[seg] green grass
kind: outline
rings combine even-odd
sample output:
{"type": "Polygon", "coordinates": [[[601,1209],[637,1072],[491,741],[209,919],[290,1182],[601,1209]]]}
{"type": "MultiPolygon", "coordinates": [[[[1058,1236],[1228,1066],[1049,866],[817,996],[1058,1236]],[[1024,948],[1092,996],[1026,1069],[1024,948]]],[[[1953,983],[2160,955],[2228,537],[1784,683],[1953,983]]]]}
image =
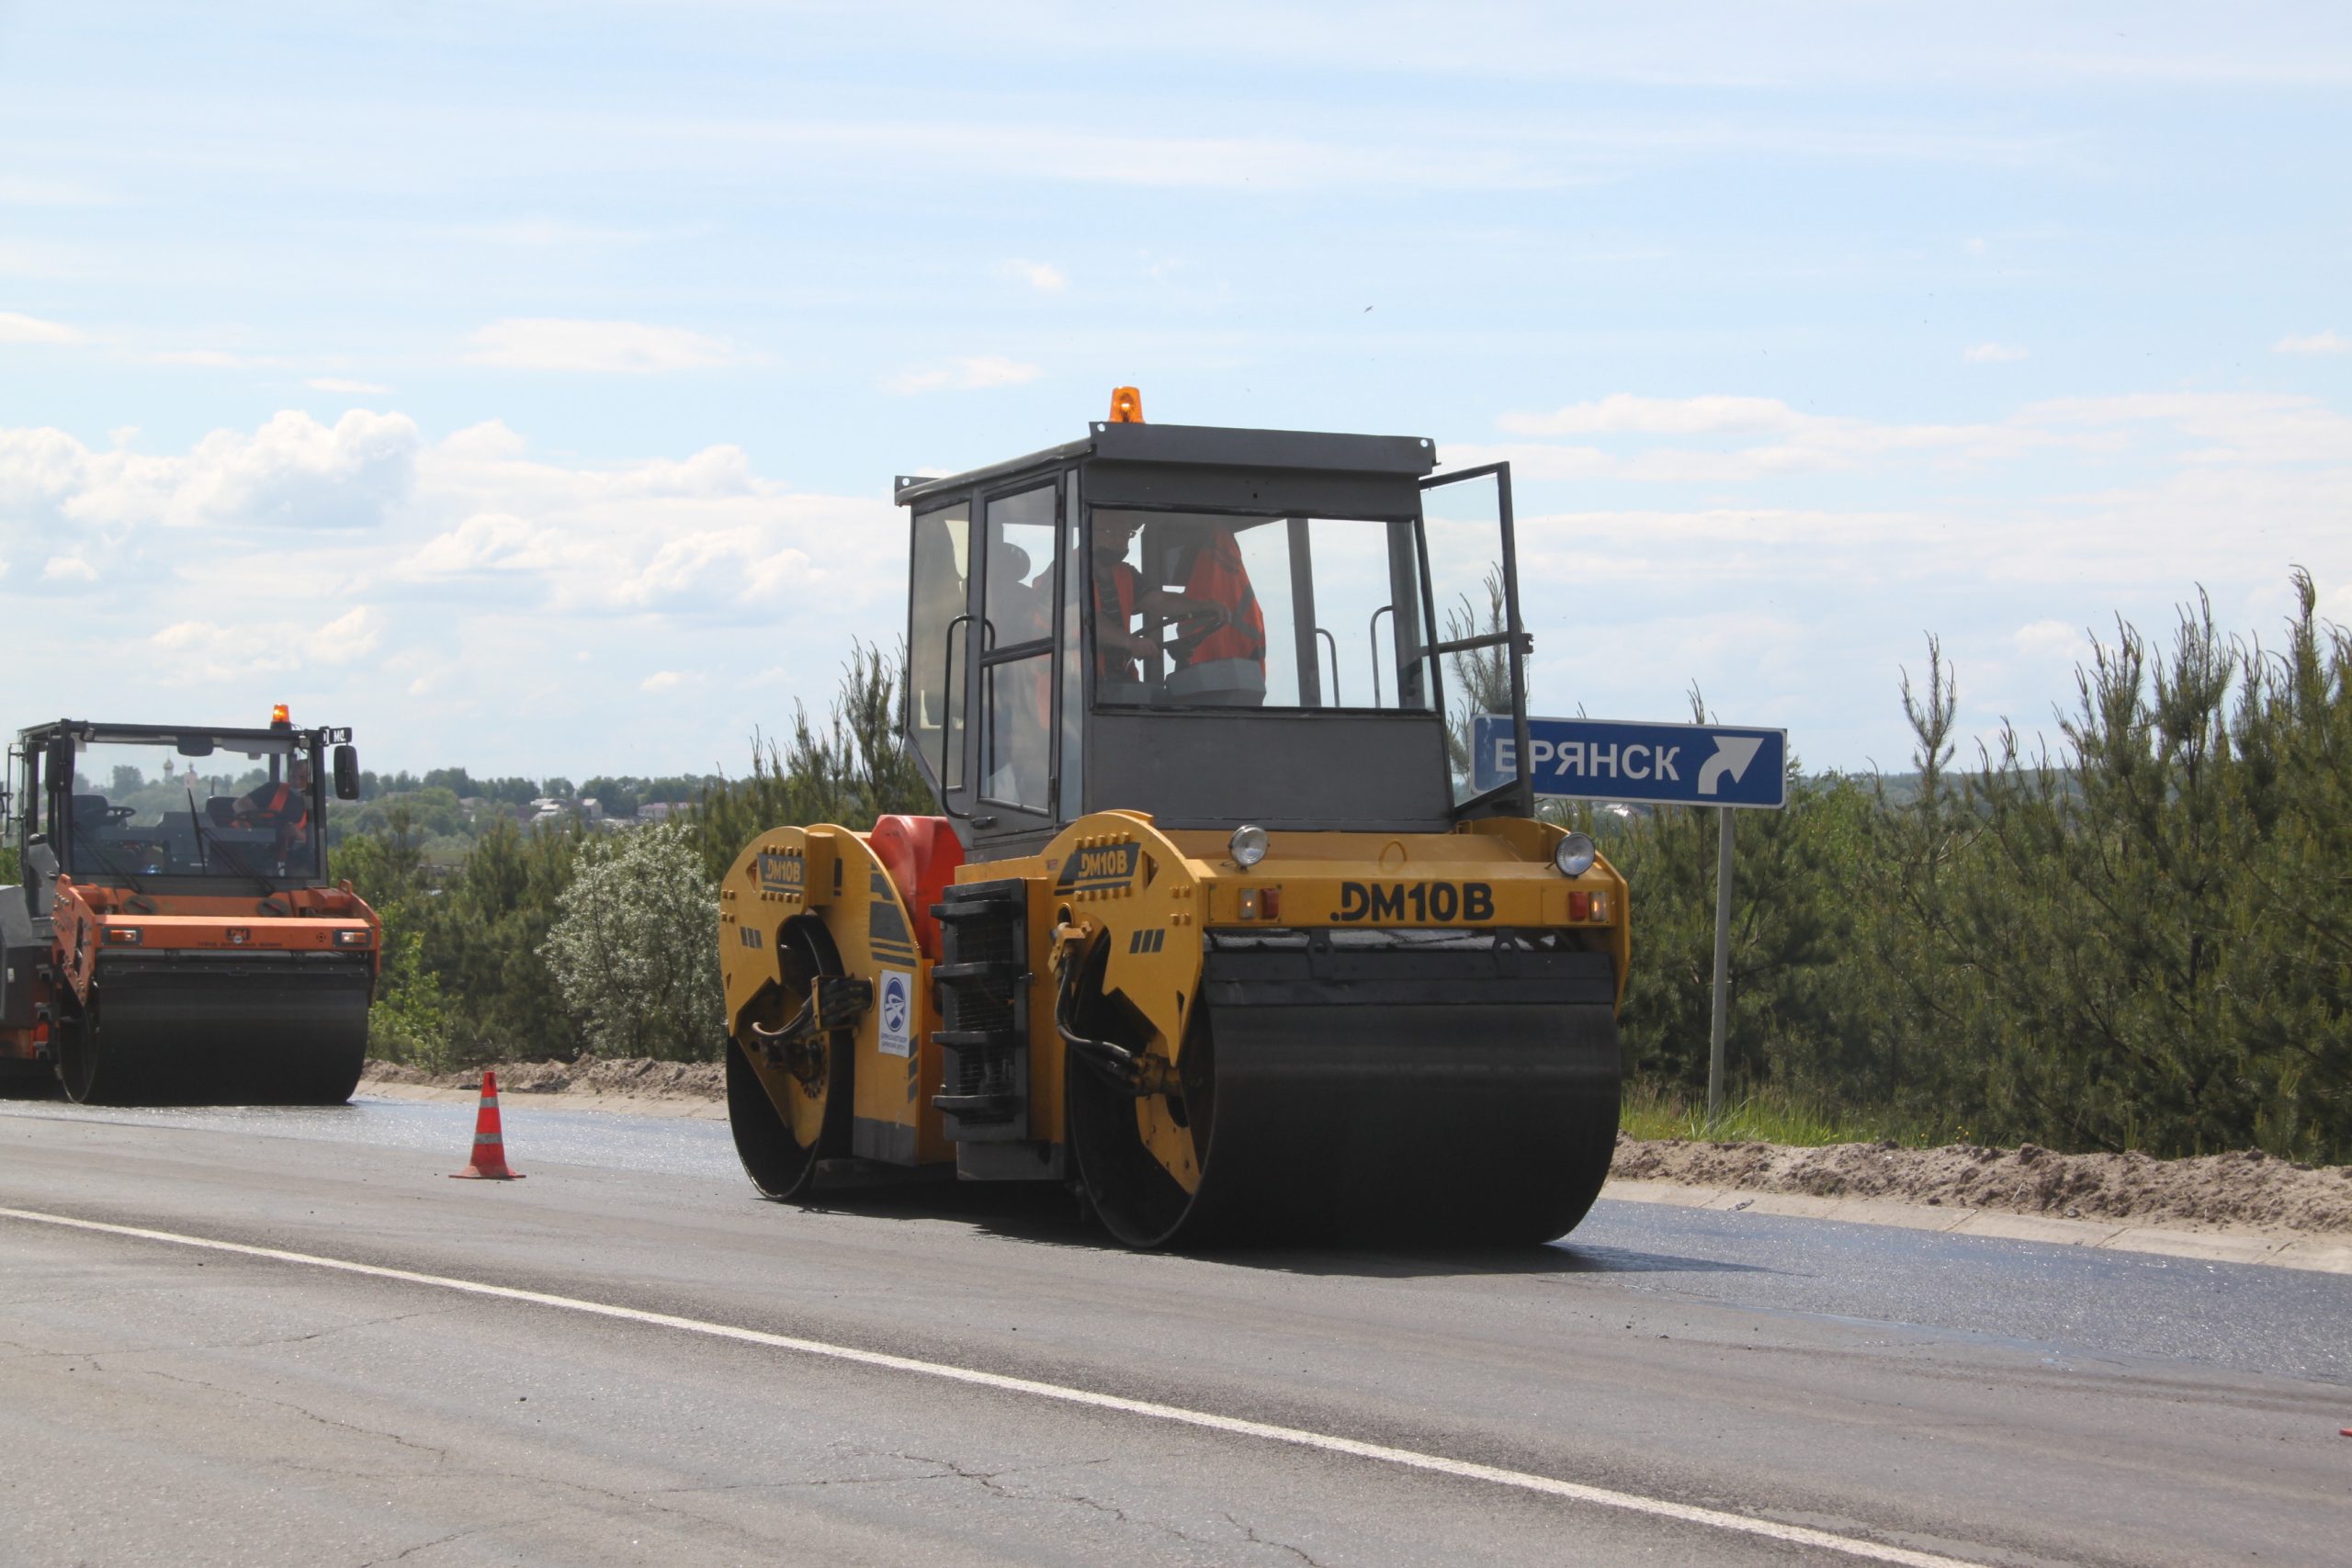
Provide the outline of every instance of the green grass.
{"type": "Polygon", "coordinates": [[[1965,1130],[1945,1127],[1927,1128],[1876,1107],[1834,1106],[1773,1088],[1735,1098],[1727,1097],[1719,1123],[1711,1131],[1707,1126],[1703,1094],[1693,1097],[1679,1088],[1636,1080],[1627,1084],[1621,1118],[1621,1129],[1638,1140],[1707,1139],[1723,1142],[1754,1141],[1808,1147],[1892,1139],[1905,1145],[1930,1146],[1965,1139],[1965,1130]]]}

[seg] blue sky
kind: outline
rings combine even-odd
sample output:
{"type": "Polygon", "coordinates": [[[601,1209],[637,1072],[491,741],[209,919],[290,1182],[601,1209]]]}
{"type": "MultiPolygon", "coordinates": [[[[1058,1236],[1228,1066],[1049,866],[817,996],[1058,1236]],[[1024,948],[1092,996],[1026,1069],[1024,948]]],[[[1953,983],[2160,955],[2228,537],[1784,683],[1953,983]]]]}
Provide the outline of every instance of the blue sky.
{"type": "Polygon", "coordinates": [[[0,623],[14,728],[53,712],[232,719],[288,699],[304,717],[360,726],[370,765],[569,773],[741,768],[749,735],[826,697],[851,637],[896,638],[905,570],[891,475],[970,466],[1077,436],[1116,383],[1138,383],[1154,419],[1428,434],[1454,464],[1509,456],[1517,472],[1539,711],[1675,719],[1694,681],[1726,720],[1784,727],[1809,766],[1904,765],[1898,681],[1937,631],[1957,664],[1966,728],[2046,728],[2086,645],[2120,613],[2157,631],[2201,584],[2229,627],[2275,634],[2299,563],[2339,619],[2352,618],[2352,20],[2341,6],[1390,6],[469,4],[39,6],[0,2],[0,623]]]}

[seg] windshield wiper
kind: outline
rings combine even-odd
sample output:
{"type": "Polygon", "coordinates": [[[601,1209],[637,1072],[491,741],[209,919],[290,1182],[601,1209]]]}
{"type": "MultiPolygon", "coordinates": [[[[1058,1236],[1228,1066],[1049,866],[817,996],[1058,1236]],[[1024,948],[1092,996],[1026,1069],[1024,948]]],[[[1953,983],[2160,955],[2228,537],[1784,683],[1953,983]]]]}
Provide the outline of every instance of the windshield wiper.
{"type": "Polygon", "coordinates": [[[204,827],[194,797],[192,784],[186,788],[190,809],[191,826],[198,851],[200,873],[209,875],[209,861],[204,827]]]}
{"type": "Polygon", "coordinates": [[[75,834],[76,839],[97,857],[105,870],[128,884],[133,893],[143,894],[144,890],[132,874],[119,864],[98,839],[75,834]]]}
{"type": "Polygon", "coordinates": [[[214,845],[223,855],[233,871],[256,882],[265,896],[273,895],[277,889],[269,876],[254,869],[245,860],[238,847],[224,841],[214,845]]]}

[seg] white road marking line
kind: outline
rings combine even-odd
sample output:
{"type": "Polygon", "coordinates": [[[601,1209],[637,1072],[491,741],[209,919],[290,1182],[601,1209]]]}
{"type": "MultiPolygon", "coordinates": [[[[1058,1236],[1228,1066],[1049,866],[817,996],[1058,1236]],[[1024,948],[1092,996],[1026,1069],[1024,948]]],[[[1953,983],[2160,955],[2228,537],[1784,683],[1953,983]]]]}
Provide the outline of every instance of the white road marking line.
{"type": "Polygon", "coordinates": [[[286,1250],[0,1206],[1,1218],[266,1259],[628,1322],[1040,1398],[1358,1458],[1643,1515],[1810,1547],[1905,1568],[1984,1568],[1976,1562],[1761,1518],[1403,1449],[1077,1388],[588,1300],[286,1250]]]}

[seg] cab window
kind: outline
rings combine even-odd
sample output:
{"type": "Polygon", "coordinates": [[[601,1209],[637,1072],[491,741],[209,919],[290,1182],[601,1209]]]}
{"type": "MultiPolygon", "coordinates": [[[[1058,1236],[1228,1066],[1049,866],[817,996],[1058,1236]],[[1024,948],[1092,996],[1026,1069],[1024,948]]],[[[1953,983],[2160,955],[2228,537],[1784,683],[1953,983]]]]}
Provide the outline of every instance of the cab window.
{"type": "Polygon", "coordinates": [[[1111,706],[1430,711],[1436,701],[1418,536],[1412,521],[1294,516],[1250,516],[1095,508],[1089,522],[1091,644],[1097,704],[1111,706]]]}

